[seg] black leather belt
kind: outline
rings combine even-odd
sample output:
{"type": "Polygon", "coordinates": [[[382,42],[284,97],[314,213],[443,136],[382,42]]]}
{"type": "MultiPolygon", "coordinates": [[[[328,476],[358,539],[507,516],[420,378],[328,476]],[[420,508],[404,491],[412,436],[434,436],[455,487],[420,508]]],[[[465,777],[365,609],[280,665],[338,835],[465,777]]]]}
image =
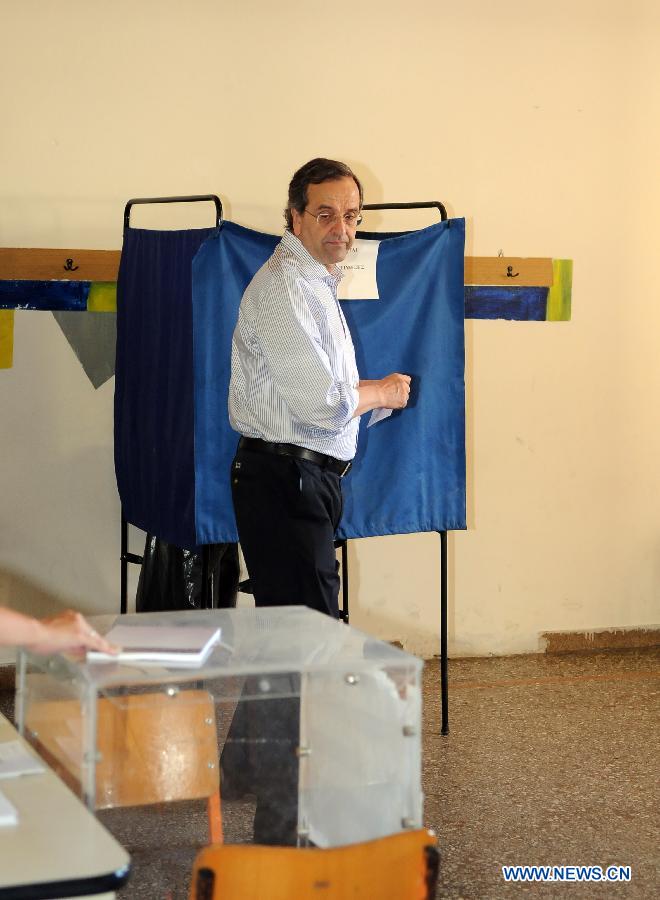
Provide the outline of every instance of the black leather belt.
{"type": "Polygon", "coordinates": [[[307,460],[342,477],[346,475],[351,468],[352,462],[338,459],[306,448],[291,444],[268,442],[260,439],[241,436],[237,449],[245,449],[263,453],[288,456],[307,460]]]}

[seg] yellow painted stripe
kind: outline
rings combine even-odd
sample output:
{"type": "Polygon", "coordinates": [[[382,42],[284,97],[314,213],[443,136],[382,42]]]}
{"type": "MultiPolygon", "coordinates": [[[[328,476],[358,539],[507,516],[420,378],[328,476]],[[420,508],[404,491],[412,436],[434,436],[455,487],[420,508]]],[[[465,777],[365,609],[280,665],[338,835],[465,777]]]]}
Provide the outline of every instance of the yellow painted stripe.
{"type": "Polygon", "coordinates": [[[553,284],[548,293],[546,321],[571,321],[571,304],[573,261],[569,259],[562,260],[553,260],[553,284]]]}
{"type": "Polygon", "coordinates": [[[0,310],[0,369],[7,369],[12,367],[13,363],[13,343],[14,321],[14,309],[10,310],[0,310]]]}
{"type": "Polygon", "coordinates": [[[93,312],[116,312],[116,282],[91,282],[87,305],[87,310],[93,312]]]}

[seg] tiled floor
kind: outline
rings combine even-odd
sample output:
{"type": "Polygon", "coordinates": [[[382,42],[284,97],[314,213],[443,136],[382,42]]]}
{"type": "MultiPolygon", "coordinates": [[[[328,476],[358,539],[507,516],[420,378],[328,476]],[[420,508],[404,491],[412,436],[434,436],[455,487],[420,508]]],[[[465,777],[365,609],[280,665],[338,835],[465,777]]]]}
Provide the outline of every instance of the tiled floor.
{"type": "MultiPolygon", "coordinates": [[[[660,739],[658,694],[660,653],[653,651],[626,651],[585,655],[515,657],[450,661],[450,735],[440,736],[439,677],[437,661],[426,664],[424,683],[423,781],[425,794],[425,824],[437,832],[442,858],[438,897],[487,899],[514,896],[565,897],[569,894],[596,897],[652,898],[660,893],[658,824],[660,739]],[[506,884],[501,871],[502,865],[632,866],[632,881],[626,884],[506,884]]],[[[206,841],[205,809],[201,803],[185,803],[170,807],[107,811],[100,816],[133,853],[134,875],[118,896],[123,900],[157,900],[186,898],[191,865],[196,849],[206,841]]],[[[252,806],[233,803],[226,818],[229,840],[249,840],[252,806]]]]}
{"type": "Polygon", "coordinates": [[[659,697],[660,656],[653,651],[561,656],[540,656],[461,660],[451,663],[450,735],[440,736],[437,667],[428,664],[425,687],[425,732],[423,753],[426,824],[437,832],[442,853],[440,897],[485,898],[519,896],[563,897],[576,890],[595,898],[619,893],[628,897],[651,898],[660,892],[659,809],[658,771],[660,758],[659,697]],[[505,884],[500,867],[515,865],[631,865],[632,881],[626,885],[505,884]]]}

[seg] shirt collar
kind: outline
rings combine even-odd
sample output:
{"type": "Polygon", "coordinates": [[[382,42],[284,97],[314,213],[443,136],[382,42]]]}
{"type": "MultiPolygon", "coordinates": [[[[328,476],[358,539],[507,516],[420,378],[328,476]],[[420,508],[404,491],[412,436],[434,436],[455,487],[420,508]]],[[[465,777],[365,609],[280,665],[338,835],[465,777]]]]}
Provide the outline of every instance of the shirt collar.
{"type": "Polygon", "coordinates": [[[281,244],[286,250],[292,254],[304,275],[309,278],[314,278],[327,280],[330,279],[336,283],[343,278],[343,273],[337,266],[333,264],[330,270],[311,255],[297,236],[287,229],[282,237],[281,244]]]}

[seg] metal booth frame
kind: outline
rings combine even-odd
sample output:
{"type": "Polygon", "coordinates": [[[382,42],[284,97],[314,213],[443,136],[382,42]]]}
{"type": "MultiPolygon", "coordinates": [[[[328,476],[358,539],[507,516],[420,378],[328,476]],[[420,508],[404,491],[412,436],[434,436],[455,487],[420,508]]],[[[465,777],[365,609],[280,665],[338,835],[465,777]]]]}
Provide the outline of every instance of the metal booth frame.
{"type": "MultiPolygon", "coordinates": [[[[441,613],[440,634],[441,706],[441,735],[449,734],[448,709],[448,662],[447,617],[447,531],[440,531],[440,609],[441,613]]],[[[129,199],[125,206],[123,220],[124,231],[129,228],[132,206],[143,204],[199,202],[214,202],[216,211],[216,228],[223,221],[223,208],[219,197],[214,194],[129,199]]],[[[120,583],[120,610],[123,615],[127,610],[128,564],[142,564],[143,556],[129,551],[128,523],[124,516],[122,507],[121,518],[120,583]]],[[[348,539],[335,541],[335,546],[341,553],[342,606],[338,615],[345,623],[349,622],[349,586],[348,539]]],[[[438,209],[442,221],[448,220],[446,209],[440,201],[420,201],[422,202],[365,204],[362,210],[438,209]]],[[[205,544],[202,548],[202,583],[201,608],[212,609],[213,597],[213,575],[209,566],[209,546],[205,544]]],[[[249,582],[242,582],[238,589],[250,593],[249,582]]]]}

